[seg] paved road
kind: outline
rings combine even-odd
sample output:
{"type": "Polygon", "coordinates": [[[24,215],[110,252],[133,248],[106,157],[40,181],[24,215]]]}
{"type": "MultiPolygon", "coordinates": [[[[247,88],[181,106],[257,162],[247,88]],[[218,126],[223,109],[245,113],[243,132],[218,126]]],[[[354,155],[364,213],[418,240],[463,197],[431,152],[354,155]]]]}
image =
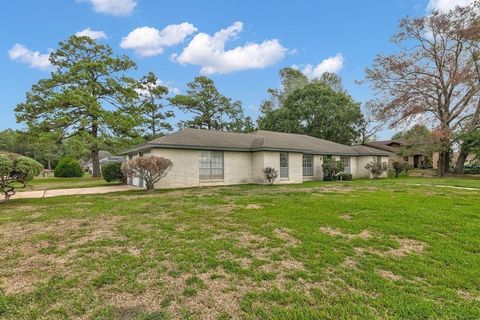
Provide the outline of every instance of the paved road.
{"type": "Polygon", "coordinates": [[[116,186],[105,186],[101,187],[81,188],[60,189],[48,190],[31,191],[19,192],[10,198],[12,199],[38,198],[61,196],[68,195],[98,194],[107,193],[124,191],[133,190],[140,190],[140,188],[128,185],[120,185],[116,186]]]}

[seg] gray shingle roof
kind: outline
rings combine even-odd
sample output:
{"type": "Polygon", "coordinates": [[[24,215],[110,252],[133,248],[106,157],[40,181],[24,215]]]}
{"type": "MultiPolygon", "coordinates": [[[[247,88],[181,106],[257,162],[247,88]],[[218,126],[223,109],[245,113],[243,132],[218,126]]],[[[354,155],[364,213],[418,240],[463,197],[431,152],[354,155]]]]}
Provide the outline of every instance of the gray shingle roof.
{"type": "Polygon", "coordinates": [[[327,155],[389,155],[390,153],[380,150],[363,146],[358,146],[352,147],[305,135],[258,130],[249,134],[187,128],[159,138],[121,153],[124,154],[145,151],[154,148],[174,148],[197,149],[225,150],[240,151],[254,151],[269,150],[298,152],[327,155]]]}

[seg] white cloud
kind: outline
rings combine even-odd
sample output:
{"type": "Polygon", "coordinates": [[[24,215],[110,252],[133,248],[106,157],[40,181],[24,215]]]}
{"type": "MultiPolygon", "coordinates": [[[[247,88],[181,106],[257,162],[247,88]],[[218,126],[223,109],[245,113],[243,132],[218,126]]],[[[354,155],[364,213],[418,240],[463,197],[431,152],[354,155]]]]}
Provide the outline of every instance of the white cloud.
{"type": "MultiPolygon", "coordinates": [[[[176,95],[181,93],[180,89],[176,87],[173,86],[173,82],[171,81],[164,81],[160,79],[159,78],[156,82],[157,87],[159,85],[166,87],[167,87],[169,96],[170,95],[172,94],[176,95]]],[[[143,96],[147,95],[148,91],[145,89],[135,89],[135,90],[138,94],[143,96]]]]}
{"type": "MultiPolygon", "coordinates": [[[[323,73],[328,72],[333,73],[337,73],[343,68],[344,60],[343,54],[339,53],[333,57],[330,57],[324,60],[316,66],[309,64],[305,65],[302,71],[309,79],[319,78],[323,73]]],[[[298,65],[293,67],[298,68],[298,65]]]]}
{"type": "Polygon", "coordinates": [[[103,31],[98,31],[97,31],[89,28],[85,29],[74,34],[77,36],[85,36],[90,38],[94,40],[101,39],[106,39],[107,37],[106,33],[103,31]]]}
{"type": "Polygon", "coordinates": [[[29,50],[29,49],[22,45],[17,43],[9,51],[9,56],[12,61],[19,61],[25,63],[29,65],[29,67],[44,70],[50,69],[51,65],[49,60],[50,54],[41,54],[40,52],[36,51],[29,50]]]}
{"type": "Polygon", "coordinates": [[[437,10],[443,12],[447,12],[452,9],[453,9],[457,6],[467,6],[473,3],[476,0],[429,0],[429,2],[427,6],[427,10],[430,11],[437,10]]]}
{"type": "Polygon", "coordinates": [[[248,43],[230,50],[225,50],[225,43],[238,35],[243,29],[243,22],[235,22],[234,24],[225,29],[221,29],[212,36],[205,33],[200,33],[195,36],[180,55],[176,54],[172,55],[172,59],[177,62],[183,64],[187,64],[198,65],[202,67],[200,72],[204,74],[225,73],[249,69],[258,69],[273,65],[279,61],[285,56],[287,49],[283,47],[277,39],[267,40],[260,43],[248,43]]]}
{"type": "Polygon", "coordinates": [[[145,57],[157,55],[163,53],[164,48],[172,46],[180,43],[188,36],[197,31],[197,28],[192,24],[184,22],[185,23],[169,25],[161,30],[147,26],[134,29],[125,37],[121,40],[120,47],[127,49],[133,49],[137,55],[145,57]]]}
{"type": "Polygon", "coordinates": [[[91,3],[95,12],[110,14],[116,16],[124,16],[128,15],[132,13],[137,4],[137,0],[78,0],[81,1],[87,1],[91,3]]]}

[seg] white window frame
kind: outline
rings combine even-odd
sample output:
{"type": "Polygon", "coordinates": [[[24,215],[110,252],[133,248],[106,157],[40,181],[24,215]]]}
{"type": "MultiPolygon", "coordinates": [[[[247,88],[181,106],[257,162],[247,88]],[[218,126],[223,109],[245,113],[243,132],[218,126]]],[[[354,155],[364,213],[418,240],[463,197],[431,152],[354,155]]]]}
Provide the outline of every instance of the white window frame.
{"type": "Polygon", "coordinates": [[[224,180],[224,152],[220,151],[202,150],[199,154],[199,181],[215,181],[224,180]]]}
{"type": "Polygon", "coordinates": [[[314,176],[314,158],[313,154],[303,154],[302,162],[303,166],[303,176],[306,177],[310,177],[314,176]]]}
{"type": "Polygon", "coordinates": [[[289,179],[289,153],[287,152],[280,152],[279,156],[280,170],[280,179],[289,179]],[[284,156],[286,160],[286,167],[282,167],[282,156],[284,156]]]}
{"type": "Polygon", "coordinates": [[[351,173],[351,157],[347,156],[340,156],[340,161],[344,164],[344,168],[343,172],[346,173],[351,173]]]}

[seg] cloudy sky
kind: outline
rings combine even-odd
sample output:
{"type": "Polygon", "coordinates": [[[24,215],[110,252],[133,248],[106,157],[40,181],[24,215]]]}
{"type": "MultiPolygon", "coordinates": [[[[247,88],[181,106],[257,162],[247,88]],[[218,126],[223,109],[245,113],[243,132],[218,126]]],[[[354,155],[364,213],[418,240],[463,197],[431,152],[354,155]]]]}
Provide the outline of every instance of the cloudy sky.
{"type": "MultiPolygon", "coordinates": [[[[16,104],[22,102],[26,92],[36,81],[49,75],[49,52],[56,48],[58,42],[74,34],[90,36],[111,45],[116,53],[130,55],[140,66],[131,76],[139,77],[151,70],[175,93],[184,91],[187,83],[200,74],[212,77],[223,94],[243,102],[247,114],[256,119],[260,102],[267,97],[266,88],[279,86],[278,71],[281,67],[296,66],[312,79],[325,71],[336,72],[343,78],[345,87],[356,100],[363,102],[372,98],[368,86],[355,84],[364,77],[363,69],[369,65],[376,54],[389,52],[393,49],[388,40],[395,30],[399,19],[407,15],[412,16],[422,15],[434,9],[448,10],[456,4],[465,5],[473,0],[343,0],[331,1],[309,0],[284,1],[274,0],[247,0],[237,1],[215,0],[186,0],[166,1],[144,0],[59,0],[55,1],[18,0],[3,2],[0,14],[1,35],[0,42],[0,130],[7,128],[22,128],[16,122],[13,110],[16,104]]],[[[392,132],[386,129],[380,136],[388,139],[392,132]]]]}

